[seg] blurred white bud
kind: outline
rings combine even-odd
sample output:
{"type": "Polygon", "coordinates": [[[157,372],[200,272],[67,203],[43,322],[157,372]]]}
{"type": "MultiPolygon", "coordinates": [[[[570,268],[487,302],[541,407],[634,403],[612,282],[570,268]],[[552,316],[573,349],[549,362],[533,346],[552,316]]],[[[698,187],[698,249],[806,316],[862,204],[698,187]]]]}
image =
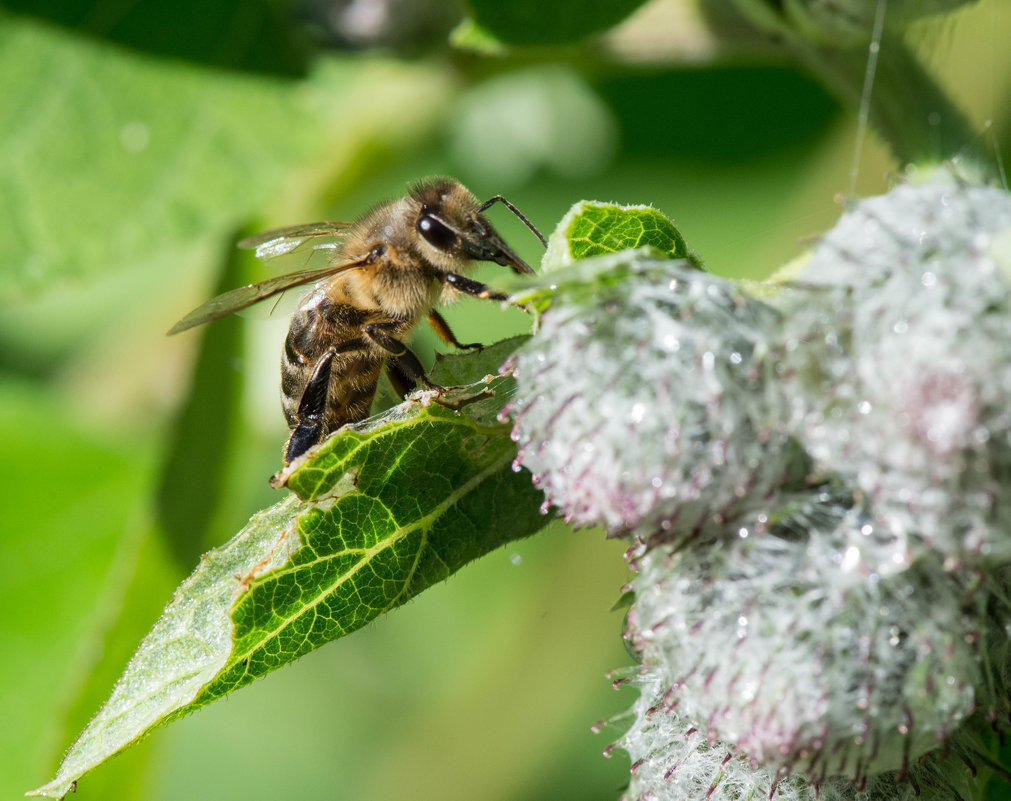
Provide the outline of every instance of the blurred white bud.
{"type": "Polygon", "coordinates": [[[464,96],[453,116],[454,122],[450,129],[450,150],[461,174],[472,177],[473,181],[505,190],[523,183],[543,168],[565,178],[575,178],[600,172],[610,160],[616,148],[617,126],[612,113],[581,76],[571,69],[549,66],[516,71],[484,81],[464,96]]]}

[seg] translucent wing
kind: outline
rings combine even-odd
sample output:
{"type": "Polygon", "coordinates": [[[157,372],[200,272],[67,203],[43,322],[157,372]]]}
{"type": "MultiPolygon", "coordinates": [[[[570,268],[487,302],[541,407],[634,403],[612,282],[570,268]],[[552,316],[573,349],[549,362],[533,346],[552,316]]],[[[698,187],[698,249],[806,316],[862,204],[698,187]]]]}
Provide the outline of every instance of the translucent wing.
{"type": "Polygon", "coordinates": [[[346,222],[320,222],[294,225],[270,230],[241,240],[237,246],[246,249],[253,249],[256,257],[265,261],[302,249],[326,251],[335,252],[340,245],[341,241],[351,224],[346,222]]]}
{"type": "Polygon", "coordinates": [[[323,268],[298,271],[274,277],[261,282],[236,288],[218,296],[208,301],[184,317],[168,331],[169,336],[193,327],[204,324],[228,315],[293,287],[312,283],[348,270],[363,266],[368,261],[364,258],[358,260],[331,265],[323,268]]]}

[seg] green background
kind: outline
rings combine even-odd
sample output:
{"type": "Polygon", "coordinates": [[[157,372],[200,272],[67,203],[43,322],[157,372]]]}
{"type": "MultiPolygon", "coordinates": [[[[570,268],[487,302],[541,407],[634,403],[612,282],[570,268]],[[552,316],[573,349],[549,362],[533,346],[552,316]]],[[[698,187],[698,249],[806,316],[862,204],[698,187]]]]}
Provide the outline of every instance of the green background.
{"type": "MultiPolygon", "coordinates": [[[[483,198],[502,192],[547,234],[575,200],[651,203],[672,218],[710,271],[761,278],[800,252],[802,239],[828,227],[839,212],[838,194],[881,192],[896,167],[870,134],[854,186],[849,179],[857,121],[814,82],[782,62],[713,47],[702,32],[670,27],[670,51],[656,53],[641,43],[609,57],[601,43],[482,57],[444,44],[460,12],[401,13],[414,27],[392,32],[379,49],[351,43],[279,2],[231,3],[106,4],[10,3],[0,7],[0,474],[3,489],[0,602],[0,795],[10,799],[50,779],[59,755],[103,700],[133,648],[202,551],[229,538],[256,511],[280,497],[267,486],[286,434],[277,399],[277,368],[286,315],[230,319],[169,339],[163,335],[173,322],[214,292],[268,274],[231,246],[244,233],[289,222],[349,218],[427,174],[453,174],[483,198]]],[[[611,610],[626,578],[622,546],[595,530],[571,531],[557,524],[534,538],[492,554],[370,627],[160,732],[82,780],[80,799],[390,799],[616,799],[627,779],[628,761],[621,752],[601,758],[613,733],[592,734],[589,726],[630,706],[632,691],[612,689],[605,672],[630,664],[620,640],[621,612],[611,610]]],[[[986,0],[951,19],[913,32],[932,69],[980,127],[990,118],[1008,153],[1011,14],[996,0],[986,0]]],[[[490,341],[524,329],[523,315],[464,300],[445,311],[462,341],[490,341]]],[[[492,218],[526,261],[537,263],[540,245],[499,207],[492,218]]],[[[414,349],[430,361],[436,338],[419,330],[414,349]]]]}

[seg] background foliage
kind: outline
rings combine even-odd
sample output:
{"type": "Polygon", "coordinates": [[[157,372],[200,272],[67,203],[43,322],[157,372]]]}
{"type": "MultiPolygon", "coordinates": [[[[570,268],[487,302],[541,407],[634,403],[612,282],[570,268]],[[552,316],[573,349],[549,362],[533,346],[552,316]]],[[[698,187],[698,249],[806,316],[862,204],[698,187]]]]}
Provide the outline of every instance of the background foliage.
{"type": "MultiPolygon", "coordinates": [[[[447,46],[448,30],[462,17],[409,2],[393,15],[401,26],[370,34],[359,24],[328,25],[323,5],[263,3],[93,5],[7,2],[0,9],[0,210],[0,451],[5,491],[0,674],[0,793],[11,798],[51,776],[59,755],[100,704],[141,636],[204,550],[223,541],[278,496],[267,485],[286,435],[277,402],[277,359],[286,321],[231,319],[171,340],[163,332],[187,310],[220,288],[263,277],[231,247],[240,232],[301,220],[350,217],[422,175],[452,173],[483,197],[503,192],[546,232],[578,198],[654,204],[673,218],[711,271],[762,278],[797,252],[797,239],[825,229],[838,214],[835,192],[879,192],[892,165],[872,139],[863,154],[858,184],[848,185],[855,124],[819,86],[787,65],[716,46],[685,11],[662,25],[629,23],[603,42],[485,56],[447,46]],[[654,49],[642,30],[667,32],[668,49],[654,49]]],[[[618,639],[622,546],[595,532],[556,529],[497,552],[346,641],[313,654],[223,703],[179,722],[96,771],[79,787],[79,798],[389,798],[411,788],[416,798],[616,798],[627,780],[626,758],[600,759],[610,736],[589,733],[590,723],[627,707],[630,699],[612,691],[603,674],[630,661],[618,639]]],[[[914,31],[935,73],[980,126],[990,117],[1007,148],[1008,38],[1011,20],[996,0],[985,0],[943,24],[914,31]]],[[[524,318],[464,301],[446,312],[463,341],[491,341],[524,328],[524,318]]],[[[535,264],[539,246],[517,222],[495,218],[525,259],[535,264]]],[[[435,337],[420,335],[415,350],[431,359],[435,337]]]]}

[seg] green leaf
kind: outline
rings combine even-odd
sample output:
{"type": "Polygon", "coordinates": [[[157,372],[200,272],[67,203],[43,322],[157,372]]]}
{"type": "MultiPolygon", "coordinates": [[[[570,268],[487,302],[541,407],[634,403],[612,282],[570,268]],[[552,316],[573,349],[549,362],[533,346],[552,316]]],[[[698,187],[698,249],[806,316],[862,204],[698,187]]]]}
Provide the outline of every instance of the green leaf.
{"type": "Polygon", "coordinates": [[[148,628],[178,578],[162,553],[146,561],[156,539],[147,532],[143,499],[156,470],[152,438],[115,432],[100,432],[75,408],[66,407],[54,387],[6,375],[0,378],[0,482],[8,488],[0,540],[0,560],[8,570],[0,589],[0,642],[4,642],[4,657],[0,662],[0,703],[4,716],[0,744],[4,764],[0,774],[0,798],[14,798],[52,766],[53,758],[86,722],[122,668],[139,636],[148,628]],[[90,678],[118,659],[101,692],[79,718],[78,697],[91,691],[90,678]],[[137,623],[129,650],[120,651],[115,640],[126,618],[126,629],[137,623]],[[125,595],[140,572],[144,582],[125,595]],[[148,605],[151,592],[161,595],[154,607],[148,605]]]}
{"type": "Polygon", "coordinates": [[[646,0],[558,0],[548,3],[531,0],[512,0],[506,3],[499,0],[466,0],[476,24],[505,44],[542,46],[572,43],[610,28],[634,12],[646,0]]]}
{"type": "MultiPolygon", "coordinates": [[[[200,345],[193,366],[190,392],[174,421],[168,437],[167,453],[155,499],[159,522],[181,566],[188,567],[203,548],[212,543],[208,536],[214,512],[221,497],[228,461],[237,432],[240,416],[239,400],[243,384],[243,373],[230,367],[241,356],[244,347],[238,318],[229,317],[199,331],[200,345]],[[193,481],[193,465],[200,465],[200,481],[193,481]]],[[[242,237],[238,235],[230,238],[222,254],[219,278],[213,295],[218,295],[241,284],[240,251],[230,243],[242,237]]]]}
{"type": "MultiPolygon", "coordinates": [[[[145,276],[172,271],[177,282],[180,269],[246,219],[259,215],[289,187],[302,181],[301,198],[307,197],[306,187],[344,188],[336,178],[353,162],[362,170],[361,151],[381,149],[406,131],[418,137],[417,123],[431,116],[447,84],[434,69],[377,62],[366,65],[319,60],[309,78],[297,84],[220,70],[205,69],[99,44],[0,10],[0,74],[5,75],[5,98],[0,108],[0,217],[0,246],[7,267],[0,271],[0,302],[46,292],[61,283],[86,283],[129,268],[145,276]],[[380,90],[386,101],[349,116],[347,107],[358,107],[353,94],[372,99],[380,90]]],[[[287,214],[298,214],[289,197],[287,214]]]]}
{"type": "Polygon", "coordinates": [[[449,38],[450,44],[454,47],[488,56],[500,57],[508,54],[510,48],[481,26],[471,18],[464,18],[451,32],[449,38]]]}
{"type": "Polygon", "coordinates": [[[583,296],[597,292],[601,287],[619,282],[634,274],[662,270],[671,258],[681,260],[685,268],[702,269],[701,259],[687,247],[684,238],[671,220],[650,206],[629,206],[580,200],[561,220],[549,238],[548,247],[538,275],[531,278],[508,278],[495,288],[510,294],[516,304],[529,304],[539,311],[546,308],[551,298],[563,294],[583,296]],[[642,251],[634,258],[629,258],[628,250],[642,251]]]}
{"type": "Polygon", "coordinates": [[[623,250],[650,247],[672,258],[690,260],[698,266],[698,259],[688,248],[682,235],[671,220],[651,206],[629,206],[591,201],[582,201],[575,204],[560,222],[550,237],[548,250],[542,263],[542,272],[551,272],[568,265],[579,259],[619,252],[623,250]]]}
{"type": "Polygon", "coordinates": [[[210,5],[199,0],[177,0],[171,3],[144,1],[123,4],[113,9],[96,0],[3,0],[7,9],[70,28],[76,33],[103,39],[133,49],[176,59],[183,59],[216,67],[292,75],[304,72],[306,56],[302,49],[307,43],[298,31],[296,18],[290,9],[291,3],[274,0],[222,0],[210,5]]]}
{"type": "Polygon", "coordinates": [[[432,373],[433,380],[466,379],[468,384],[445,393],[421,392],[381,417],[343,429],[274,478],[296,493],[259,514],[229,543],[205,555],[196,571],[181,585],[158,622],[140,646],[107,702],[68,752],[54,780],[33,793],[61,798],[81,775],[156,728],[238,688],[329,641],[352,632],[499,545],[534,533],[548,521],[540,512],[542,497],[525,473],[514,470],[515,447],[497,413],[511,393],[512,377],[497,376],[497,366],[519,345],[519,337],[472,354],[444,358],[432,373]]]}

